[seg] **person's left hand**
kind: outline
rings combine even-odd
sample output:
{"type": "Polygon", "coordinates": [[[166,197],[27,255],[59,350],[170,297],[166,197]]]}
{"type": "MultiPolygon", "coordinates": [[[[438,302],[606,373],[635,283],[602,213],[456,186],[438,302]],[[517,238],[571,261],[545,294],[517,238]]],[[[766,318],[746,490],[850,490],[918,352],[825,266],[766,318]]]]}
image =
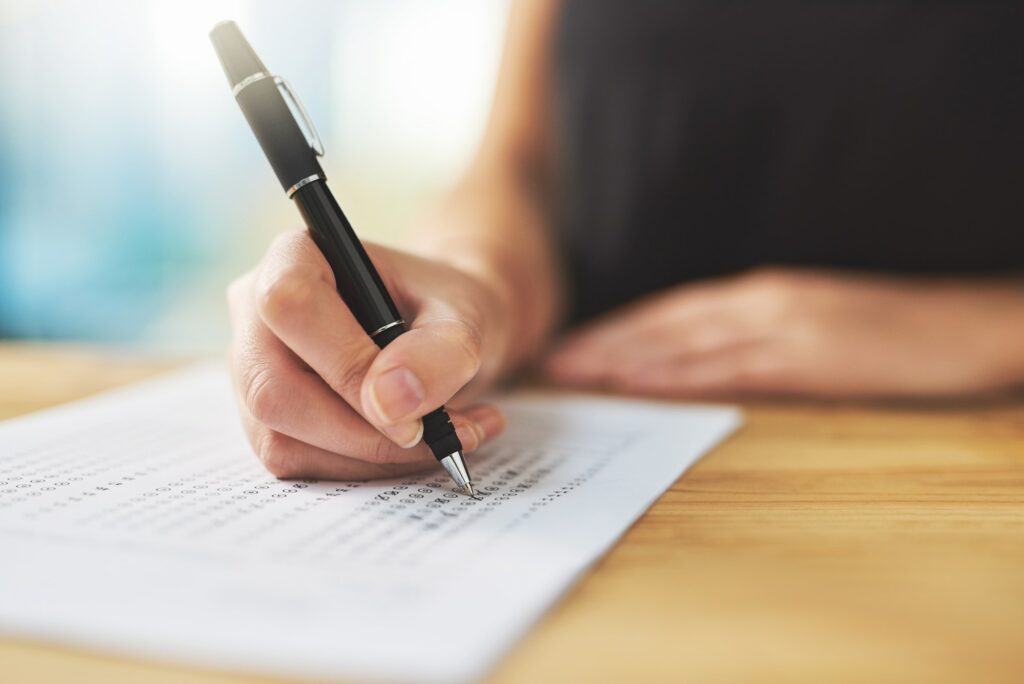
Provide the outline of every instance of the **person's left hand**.
{"type": "Polygon", "coordinates": [[[837,397],[898,396],[944,396],[995,391],[1019,383],[1024,376],[1024,289],[993,282],[931,281],[791,270],[764,270],[715,281],[679,286],[613,312],[567,337],[545,362],[546,371],[557,381],[573,385],[600,386],[632,393],[677,396],[738,395],[807,395],[837,397]]]}

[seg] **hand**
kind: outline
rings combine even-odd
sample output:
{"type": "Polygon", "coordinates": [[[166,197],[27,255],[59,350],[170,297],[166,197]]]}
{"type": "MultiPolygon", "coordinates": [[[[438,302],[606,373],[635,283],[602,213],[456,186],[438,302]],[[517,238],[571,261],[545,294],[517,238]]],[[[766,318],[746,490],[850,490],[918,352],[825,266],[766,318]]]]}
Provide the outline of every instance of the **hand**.
{"type": "MultiPolygon", "coordinates": [[[[270,473],[282,478],[363,479],[394,476],[421,469],[436,463],[422,439],[422,416],[448,401],[470,381],[487,379],[492,359],[500,355],[499,307],[488,289],[472,277],[445,265],[373,245],[365,246],[411,329],[380,351],[356,321],[336,291],[332,271],[306,231],[288,233],[276,240],[259,266],[233,283],[227,291],[234,333],[230,358],[243,424],[252,446],[270,473]]],[[[503,417],[493,405],[449,412],[465,450],[471,451],[503,430],[503,417]]]]}
{"type": "Polygon", "coordinates": [[[573,334],[547,359],[546,368],[556,380],[575,385],[603,385],[627,392],[676,396],[739,395],[809,395],[827,397],[912,396],[946,396],[1002,390],[1024,379],[1024,288],[991,282],[927,281],[774,269],[675,288],[619,310],[573,334]]]}

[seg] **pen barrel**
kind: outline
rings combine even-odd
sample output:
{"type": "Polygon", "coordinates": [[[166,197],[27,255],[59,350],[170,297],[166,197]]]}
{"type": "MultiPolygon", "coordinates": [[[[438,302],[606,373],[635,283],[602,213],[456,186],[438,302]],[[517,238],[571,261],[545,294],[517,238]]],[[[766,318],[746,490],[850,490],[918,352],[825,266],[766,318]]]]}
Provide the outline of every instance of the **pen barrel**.
{"type": "Polygon", "coordinates": [[[337,290],[356,319],[369,336],[382,329],[401,320],[401,316],[386,289],[380,276],[334,197],[323,181],[315,181],[298,189],[293,197],[314,241],[331,267],[336,283],[337,290]]]}
{"type": "Polygon", "coordinates": [[[283,95],[277,78],[270,74],[235,22],[225,21],[217,24],[210,33],[210,38],[238,104],[286,193],[301,181],[315,176],[324,177],[315,152],[311,146],[283,95]]]}
{"type": "MultiPolygon", "coordinates": [[[[315,243],[332,269],[338,292],[360,325],[381,349],[408,330],[378,273],[341,208],[324,182],[324,175],[313,150],[282,95],[277,79],[271,75],[234,22],[220,22],[211,32],[210,36],[238,103],[284,189],[295,202],[315,243]]],[[[439,461],[463,449],[448,415],[442,406],[423,417],[423,438],[439,461]]]]}
{"type": "Polygon", "coordinates": [[[274,78],[269,76],[248,84],[237,95],[236,100],[283,188],[287,191],[301,181],[316,176],[323,178],[324,174],[315,153],[285,100],[274,78]]]}
{"type": "MultiPolygon", "coordinates": [[[[293,197],[315,243],[324,255],[334,274],[338,292],[359,323],[381,349],[408,330],[377,271],[333,195],[323,181],[315,181],[298,189],[293,197]]],[[[461,450],[462,446],[448,415],[443,406],[423,417],[424,430],[423,439],[438,461],[461,450]]]]}

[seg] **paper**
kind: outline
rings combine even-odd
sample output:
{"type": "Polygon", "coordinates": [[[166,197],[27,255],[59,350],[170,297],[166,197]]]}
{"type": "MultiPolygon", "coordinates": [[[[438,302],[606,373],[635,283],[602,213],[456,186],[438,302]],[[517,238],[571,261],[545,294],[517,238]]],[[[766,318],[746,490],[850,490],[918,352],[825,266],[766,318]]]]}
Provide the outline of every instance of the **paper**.
{"type": "Polygon", "coordinates": [[[0,425],[0,630],[11,634],[209,667],[298,677],[451,682],[481,677],[579,574],[598,558],[689,465],[739,424],[734,409],[536,395],[504,399],[510,429],[497,442],[466,459],[482,494],[475,500],[454,491],[441,467],[422,476],[370,483],[279,481],[268,475],[252,454],[239,427],[227,375],[220,367],[205,366],[0,425]]]}

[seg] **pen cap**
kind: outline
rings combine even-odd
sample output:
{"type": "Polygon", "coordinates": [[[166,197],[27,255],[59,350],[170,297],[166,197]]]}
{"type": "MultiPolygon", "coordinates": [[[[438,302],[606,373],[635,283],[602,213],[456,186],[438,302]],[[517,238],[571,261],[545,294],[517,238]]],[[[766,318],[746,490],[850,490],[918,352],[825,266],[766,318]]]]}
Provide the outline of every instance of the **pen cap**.
{"type": "Polygon", "coordinates": [[[266,73],[266,68],[262,61],[257,55],[234,21],[222,21],[213,28],[209,35],[228,80],[229,84],[232,88],[249,76],[258,73],[266,73]]]}
{"type": "Polygon", "coordinates": [[[289,194],[301,183],[306,183],[316,178],[323,179],[324,175],[317,159],[317,153],[296,120],[296,116],[282,93],[283,80],[268,73],[265,66],[234,22],[227,21],[217,24],[209,34],[230,83],[237,102],[282,186],[289,194]]]}

